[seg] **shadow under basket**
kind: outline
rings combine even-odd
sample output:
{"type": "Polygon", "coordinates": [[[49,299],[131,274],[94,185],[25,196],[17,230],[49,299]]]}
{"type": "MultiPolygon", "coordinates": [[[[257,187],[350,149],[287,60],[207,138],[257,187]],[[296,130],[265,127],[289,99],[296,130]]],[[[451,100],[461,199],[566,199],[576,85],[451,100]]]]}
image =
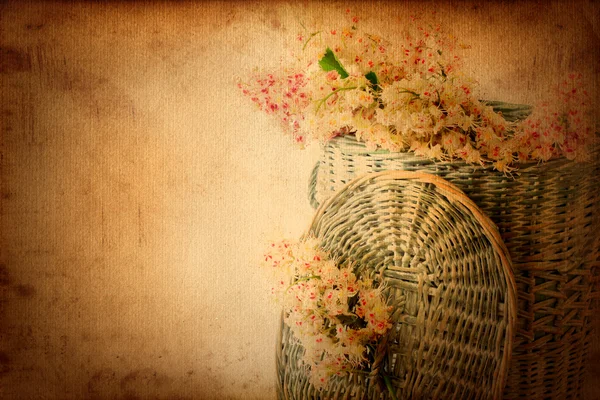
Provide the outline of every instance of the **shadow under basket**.
{"type": "MultiPolygon", "coordinates": [[[[417,171],[436,175],[455,185],[467,195],[495,224],[509,252],[517,285],[517,310],[516,333],[506,387],[502,397],[506,399],[582,399],[588,352],[592,335],[592,314],[598,312],[600,257],[600,176],[599,147],[593,148],[591,162],[578,163],[564,159],[555,159],[542,164],[528,164],[520,166],[514,178],[505,176],[491,167],[473,166],[460,161],[445,162],[433,161],[407,153],[392,153],[385,151],[370,151],[351,135],[330,140],[313,172],[309,186],[309,198],[315,208],[356,177],[366,173],[390,170],[417,171]]],[[[506,110],[507,119],[517,119],[527,114],[526,107],[497,104],[498,108],[506,110]]]]}
{"type": "Polygon", "coordinates": [[[308,234],[318,239],[321,247],[327,251],[342,265],[350,263],[355,266],[356,274],[382,283],[390,306],[392,327],[381,340],[370,364],[364,370],[343,376],[334,376],[321,391],[310,384],[309,371],[299,363],[305,350],[282,320],[277,353],[278,395],[280,399],[492,399],[500,398],[507,376],[515,331],[516,313],[516,286],[508,254],[495,226],[465,194],[443,179],[424,173],[389,171],[361,176],[342,188],[320,206],[316,213],[308,234]]]}

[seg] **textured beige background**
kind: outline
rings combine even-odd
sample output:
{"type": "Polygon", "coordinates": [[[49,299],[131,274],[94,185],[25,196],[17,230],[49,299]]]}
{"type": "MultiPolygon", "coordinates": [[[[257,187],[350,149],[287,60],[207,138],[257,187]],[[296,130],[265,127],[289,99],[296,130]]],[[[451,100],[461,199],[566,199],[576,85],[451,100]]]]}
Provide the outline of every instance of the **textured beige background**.
{"type": "MultiPolygon", "coordinates": [[[[1,148],[0,339],[0,398],[97,399],[139,398],[274,399],[274,357],[278,311],[265,294],[268,284],[255,266],[264,236],[278,230],[288,235],[299,235],[313,215],[306,197],[306,182],[319,150],[297,151],[279,132],[275,124],[254,109],[234,88],[234,75],[248,73],[253,66],[275,66],[288,41],[299,29],[298,20],[318,22],[338,19],[348,5],[370,26],[393,38],[409,14],[438,9],[437,18],[471,47],[467,65],[484,85],[486,98],[525,103],[535,102],[547,85],[572,69],[584,72],[597,100],[600,71],[600,8],[598,2],[520,3],[428,2],[357,4],[333,2],[315,4],[297,1],[272,3],[55,3],[38,4],[4,3],[0,5],[1,148]]],[[[598,380],[598,344],[592,369],[598,380]]]]}

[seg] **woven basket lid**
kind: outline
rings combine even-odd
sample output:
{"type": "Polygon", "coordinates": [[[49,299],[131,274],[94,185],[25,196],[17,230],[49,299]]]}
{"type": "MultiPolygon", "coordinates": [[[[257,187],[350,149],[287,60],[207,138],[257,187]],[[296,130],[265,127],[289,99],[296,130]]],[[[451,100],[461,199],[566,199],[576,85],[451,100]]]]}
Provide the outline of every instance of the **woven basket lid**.
{"type": "MultiPolygon", "coordinates": [[[[398,398],[438,398],[443,399],[500,398],[509,366],[516,314],[516,288],[507,251],[493,223],[456,187],[444,180],[429,174],[400,171],[387,171],[363,176],[349,183],[320,206],[308,232],[320,240],[323,247],[342,264],[348,261],[357,266],[357,275],[384,280],[393,310],[393,327],[384,339],[386,343],[372,368],[389,377],[398,398]]],[[[312,390],[296,362],[301,353],[284,324],[278,357],[281,395],[292,398],[331,398],[390,398],[389,393],[374,382],[379,378],[359,376],[332,379],[328,387],[320,392],[312,390]]]]}

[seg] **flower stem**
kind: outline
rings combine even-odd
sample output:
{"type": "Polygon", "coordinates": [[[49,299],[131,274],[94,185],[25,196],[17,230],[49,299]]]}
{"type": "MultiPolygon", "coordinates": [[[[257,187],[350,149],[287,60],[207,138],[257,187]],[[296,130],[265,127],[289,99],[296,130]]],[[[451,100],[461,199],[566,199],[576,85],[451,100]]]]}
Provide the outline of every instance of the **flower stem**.
{"type": "Polygon", "coordinates": [[[317,31],[317,32],[312,33],[305,43],[304,44],[302,50],[304,51],[306,47],[312,38],[318,34],[322,32],[321,31],[317,31]]]}
{"type": "MultiPolygon", "coordinates": [[[[393,400],[398,400],[397,398],[389,376],[388,375],[380,374],[383,379],[392,399],[393,400]]],[[[369,372],[361,370],[357,370],[353,369],[348,371],[348,372],[352,373],[356,373],[366,375],[370,374],[369,372]]]]}
{"type": "Polygon", "coordinates": [[[359,88],[356,86],[352,86],[350,87],[344,87],[337,89],[319,101],[316,112],[317,111],[318,112],[322,104],[327,101],[327,99],[331,97],[333,95],[341,91],[352,90],[359,88]]]}
{"type": "Polygon", "coordinates": [[[387,388],[392,398],[392,400],[397,400],[397,398],[395,394],[394,389],[388,376],[387,375],[383,375],[383,378],[387,388]]]}

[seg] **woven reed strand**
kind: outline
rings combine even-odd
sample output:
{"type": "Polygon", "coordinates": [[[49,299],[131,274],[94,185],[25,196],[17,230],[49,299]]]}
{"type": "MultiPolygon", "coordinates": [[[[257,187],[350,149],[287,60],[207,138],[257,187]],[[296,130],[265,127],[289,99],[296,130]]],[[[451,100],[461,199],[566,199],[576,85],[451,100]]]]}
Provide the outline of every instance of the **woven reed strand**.
{"type": "MultiPolygon", "coordinates": [[[[351,261],[357,265],[359,275],[375,278],[382,274],[390,304],[394,306],[393,317],[394,326],[386,338],[387,346],[381,347],[375,357],[383,362],[371,367],[390,377],[398,398],[411,399],[478,399],[499,398],[506,378],[516,316],[516,289],[506,249],[493,225],[464,194],[445,181],[431,175],[406,172],[388,172],[366,176],[352,182],[323,204],[316,213],[310,230],[341,264],[351,261]]],[[[302,347],[292,336],[286,325],[282,323],[281,338],[277,355],[279,382],[279,397],[287,399],[362,399],[390,399],[378,376],[362,374],[341,378],[337,377],[320,393],[308,383],[307,371],[297,365],[302,353],[302,347]]]]}
{"type": "Polygon", "coordinates": [[[590,163],[576,163],[563,159],[556,159],[540,165],[532,164],[522,166],[514,179],[486,167],[473,166],[460,162],[434,162],[407,153],[369,152],[351,136],[335,138],[327,146],[313,176],[310,188],[310,198],[314,205],[322,202],[354,178],[364,173],[387,170],[421,171],[439,176],[454,184],[467,194],[497,225],[511,256],[518,289],[518,311],[517,334],[504,398],[557,399],[581,399],[592,326],[591,314],[599,310],[592,305],[599,295],[600,243],[598,228],[600,224],[600,175],[599,150],[595,149],[590,163]]]}

